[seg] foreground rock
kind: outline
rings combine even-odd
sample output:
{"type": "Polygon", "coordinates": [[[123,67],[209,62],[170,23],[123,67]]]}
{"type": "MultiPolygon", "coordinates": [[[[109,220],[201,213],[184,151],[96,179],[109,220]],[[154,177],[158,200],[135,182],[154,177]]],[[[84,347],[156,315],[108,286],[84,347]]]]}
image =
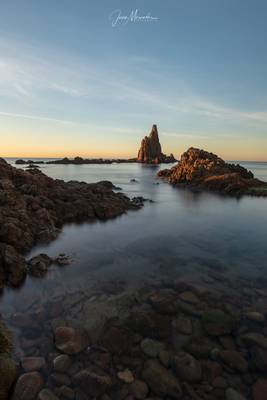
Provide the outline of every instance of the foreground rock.
{"type": "Polygon", "coordinates": [[[1,375],[0,382],[0,399],[3,400],[7,399],[9,395],[10,390],[16,378],[16,366],[14,361],[6,354],[0,354],[0,377],[1,375]]]}
{"type": "Polygon", "coordinates": [[[17,370],[16,365],[14,361],[11,357],[10,354],[13,348],[11,335],[9,331],[0,319],[0,400],[6,400],[9,396],[10,390],[16,378],[16,374],[17,370]]]}
{"type": "Polygon", "coordinates": [[[172,168],[159,171],[158,176],[164,178],[173,185],[189,187],[196,190],[210,190],[219,192],[224,194],[241,195],[246,194],[260,196],[267,196],[267,183],[254,178],[252,173],[239,165],[229,164],[224,161],[216,155],[203,150],[191,147],[186,152],[182,154],[181,159],[177,165],[172,168]]]}
{"type": "MultiPolygon", "coordinates": [[[[23,256],[24,252],[28,251],[33,245],[39,242],[47,242],[55,239],[60,229],[64,223],[72,221],[84,221],[98,218],[103,220],[121,215],[130,209],[139,209],[142,205],[142,201],[134,202],[121,193],[114,193],[112,183],[104,181],[94,184],[73,181],[67,182],[52,179],[35,168],[25,171],[17,169],[11,166],[4,160],[0,158],[0,289],[7,285],[16,287],[23,281],[27,272],[26,263],[23,256]]],[[[31,260],[28,266],[29,272],[35,276],[41,276],[45,274],[50,262],[44,255],[31,260]]]]}
{"type": "Polygon", "coordinates": [[[176,161],[173,155],[167,156],[162,153],[161,145],[160,144],[158,135],[157,126],[153,125],[149,136],[145,136],[141,142],[141,146],[138,153],[137,161],[143,163],[153,164],[166,163],[172,163],[176,161]]]}

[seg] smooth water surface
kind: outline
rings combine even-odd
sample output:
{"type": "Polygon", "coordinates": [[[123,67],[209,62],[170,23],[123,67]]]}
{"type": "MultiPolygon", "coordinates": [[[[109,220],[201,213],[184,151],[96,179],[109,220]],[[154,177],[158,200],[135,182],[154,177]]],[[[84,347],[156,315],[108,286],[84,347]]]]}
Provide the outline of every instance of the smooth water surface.
{"type": "MultiPolygon", "coordinates": [[[[71,266],[64,268],[52,267],[47,277],[41,280],[28,278],[20,290],[15,292],[7,290],[2,300],[6,304],[14,295],[19,296],[31,290],[36,291],[40,287],[50,287],[52,281],[70,281],[73,285],[84,280],[89,272],[100,279],[111,278],[142,282],[147,277],[157,274],[160,270],[176,269],[184,273],[197,274],[207,269],[222,269],[228,274],[251,275],[255,277],[267,275],[267,198],[244,197],[239,199],[207,193],[196,194],[184,189],[176,189],[156,178],[156,174],[160,167],[135,164],[113,164],[111,165],[45,165],[40,168],[49,176],[66,180],[81,180],[87,182],[94,182],[102,180],[110,180],[130,197],[139,195],[151,199],[154,203],[147,203],[142,210],[129,212],[121,217],[104,222],[65,225],[57,240],[45,246],[38,246],[31,251],[29,257],[44,252],[53,257],[61,253],[72,254],[75,260],[71,266]],[[133,178],[137,182],[130,182],[133,178]]],[[[241,163],[246,167],[252,170],[256,176],[267,181],[267,163],[241,163]]]]}

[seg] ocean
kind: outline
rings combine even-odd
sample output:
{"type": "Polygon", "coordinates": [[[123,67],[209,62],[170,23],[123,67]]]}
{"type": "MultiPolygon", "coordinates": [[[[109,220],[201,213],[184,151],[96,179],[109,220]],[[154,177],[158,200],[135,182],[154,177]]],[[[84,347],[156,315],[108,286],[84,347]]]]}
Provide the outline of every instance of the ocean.
{"type": "MultiPolygon", "coordinates": [[[[86,368],[102,374],[107,372],[114,375],[113,368],[136,377],[145,378],[142,374],[144,355],[143,344],[151,343],[151,338],[160,338],[163,342],[152,342],[169,349],[172,356],[189,341],[193,343],[198,335],[205,335],[203,340],[211,340],[203,329],[204,315],[216,319],[210,326],[220,330],[220,334],[233,333],[224,337],[236,346],[246,358],[255,356],[240,345],[240,335],[250,329],[254,332],[266,332],[266,325],[258,322],[258,318],[265,322],[267,275],[267,199],[246,196],[238,199],[211,193],[194,193],[189,190],[175,188],[156,178],[156,173],[162,166],[130,164],[93,165],[42,165],[42,171],[53,178],[91,182],[110,180],[130,197],[141,196],[151,199],[141,210],[129,212],[113,220],[76,224],[66,224],[56,240],[46,245],[37,245],[25,257],[30,258],[41,253],[54,257],[64,253],[72,258],[71,264],[63,267],[52,264],[44,278],[28,277],[19,289],[5,288],[0,299],[0,315],[12,332],[14,347],[13,355],[19,365],[24,362],[34,363],[36,359],[23,357],[44,357],[45,367],[40,372],[47,388],[59,395],[62,382],[70,387],[67,393],[75,391],[77,399],[94,398],[85,396],[80,389],[92,391],[90,384],[78,384],[74,374],[86,368]],[[72,352],[69,361],[72,365],[63,373],[55,373],[55,358],[61,351],[72,352]],[[177,320],[183,326],[192,327],[191,335],[187,336],[175,329],[177,320]],[[238,316],[238,328],[234,332],[227,324],[236,320],[223,312],[238,316]],[[131,345],[125,358],[120,353],[121,349],[130,340],[131,345]],[[102,346],[106,336],[109,350],[102,346]],[[113,360],[111,366],[106,367],[105,360],[113,360]],[[225,323],[215,322],[223,317],[227,319],[225,323]],[[87,340],[85,344],[81,341],[85,331],[87,340]],[[60,340],[66,341],[64,349],[60,347],[60,340]],[[72,355],[73,346],[77,346],[77,354],[72,355]],[[250,313],[249,321],[245,316],[248,311],[258,311],[250,313]],[[168,334],[162,339],[162,329],[168,334]]],[[[251,391],[251,381],[241,380],[241,373],[228,368],[223,372],[229,386],[249,395],[251,391]]],[[[267,163],[241,163],[258,177],[267,181],[267,163]]],[[[120,385],[110,388],[111,399],[132,399],[132,396],[120,397],[123,393],[120,385]]],[[[212,338],[216,352],[225,343],[212,338]]],[[[162,378],[162,368],[158,361],[154,361],[161,371],[155,382],[162,378]]],[[[259,363],[263,361],[264,353],[259,348],[259,363]]],[[[265,336],[255,333],[257,340],[265,340],[265,336]]],[[[145,360],[151,360],[150,353],[145,355],[145,360]]],[[[19,375],[25,372],[19,367],[19,375]]],[[[257,370],[254,380],[260,375],[257,370]]],[[[129,388],[122,383],[124,390],[129,388]]]]}
{"type": "MultiPolygon", "coordinates": [[[[78,180],[88,182],[96,182],[102,180],[110,180],[130,197],[141,196],[153,200],[153,203],[148,203],[139,211],[132,211],[118,218],[104,222],[97,221],[92,223],[74,224],[66,224],[57,239],[47,245],[38,245],[29,253],[28,258],[43,252],[53,257],[61,253],[72,254],[75,260],[71,267],[64,269],[52,268],[46,278],[39,280],[28,277],[25,283],[16,293],[16,299],[30,291],[37,292],[41,286],[44,290],[51,290],[51,280],[75,284],[83,280],[86,273],[92,274],[98,279],[105,279],[109,277],[126,280],[130,286],[134,282],[141,282],[148,277],[155,276],[163,270],[174,269],[185,275],[190,274],[195,277],[206,269],[223,270],[225,274],[259,277],[267,273],[267,200],[263,198],[244,197],[239,199],[217,195],[212,193],[193,193],[189,190],[174,188],[155,177],[161,166],[152,166],[128,163],[130,164],[93,165],[42,165],[41,170],[51,177],[66,180],[78,180]],[[133,178],[137,182],[130,182],[133,178]]],[[[259,178],[267,181],[267,163],[241,162],[243,166],[249,169],[259,178]]],[[[14,292],[7,290],[1,301],[7,304],[14,298],[14,292]]],[[[15,159],[7,159],[12,165],[15,159]]]]}

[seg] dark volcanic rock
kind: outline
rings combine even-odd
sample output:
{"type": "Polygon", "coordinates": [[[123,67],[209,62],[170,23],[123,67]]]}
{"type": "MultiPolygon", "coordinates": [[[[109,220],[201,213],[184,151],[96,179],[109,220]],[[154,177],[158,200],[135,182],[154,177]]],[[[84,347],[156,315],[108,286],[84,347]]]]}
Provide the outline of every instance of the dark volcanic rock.
{"type": "Polygon", "coordinates": [[[161,145],[160,144],[158,135],[157,126],[153,125],[149,136],[145,136],[141,142],[141,146],[138,153],[137,161],[143,163],[153,164],[166,163],[172,163],[176,161],[173,155],[167,156],[162,153],[161,145]]]}
{"type": "Polygon", "coordinates": [[[6,354],[5,353],[1,354],[0,352],[0,377],[1,375],[0,382],[0,399],[4,400],[9,398],[8,394],[16,378],[16,365],[14,361],[6,354]]]}
{"type": "Polygon", "coordinates": [[[33,276],[36,277],[42,277],[46,274],[48,269],[52,262],[51,258],[45,254],[41,254],[39,255],[34,257],[28,261],[28,273],[33,276]]]}
{"type": "MultiPolygon", "coordinates": [[[[112,218],[122,214],[129,209],[137,209],[142,206],[142,202],[133,202],[121,193],[114,193],[112,183],[104,182],[89,184],[74,181],[66,182],[50,178],[35,168],[25,171],[13,167],[0,157],[0,288],[5,285],[18,286],[23,280],[26,274],[26,264],[22,255],[38,242],[47,242],[55,239],[60,229],[64,223],[72,221],[84,221],[97,218],[102,219],[112,218]]],[[[35,260],[30,260],[29,269],[33,274],[37,273],[37,265],[41,266],[44,273],[46,262],[35,260]]]]}
{"type": "Polygon", "coordinates": [[[166,179],[172,184],[182,186],[188,186],[191,188],[199,190],[211,190],[226,194],[240,195],[245,194],[264,196],[267,196],[267,183],[254,178],[252,173],[239,165],[229,164],[224,161],[216,155],[203,150],[191,147],[186,152],[182,154],[181,159],[176,166],[170,169],[166,169],[158,172],[158,176],[166,179]]]}
{"type": "MultiPolygon", "coordinates": [[[[0,243],[0,287],[3,287],[5,283],[10,286],[15,287],[22,283],[26,275],[26,263],[23,257],[19,254],[17,252],[13,246],[4,243],[0,243]]],[[[1,210],[0,212],[0,220],[1,218],[1,210]]]]}

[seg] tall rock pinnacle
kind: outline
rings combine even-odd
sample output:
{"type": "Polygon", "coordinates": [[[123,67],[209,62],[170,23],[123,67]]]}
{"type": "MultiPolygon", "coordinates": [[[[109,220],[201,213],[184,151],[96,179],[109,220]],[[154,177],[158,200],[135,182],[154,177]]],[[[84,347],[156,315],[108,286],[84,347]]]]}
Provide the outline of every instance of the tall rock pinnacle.
{"type": "Polygon", "coordinates": [[[150,134],[142,139],[141,146],[138,153],[137,160],[138,162],[151,164],[166,163],[171,163],[176,161],[173,155],[167,156],[162,153],[161,145],[159,141],[157,125],[153,125],[150,134]]]}

